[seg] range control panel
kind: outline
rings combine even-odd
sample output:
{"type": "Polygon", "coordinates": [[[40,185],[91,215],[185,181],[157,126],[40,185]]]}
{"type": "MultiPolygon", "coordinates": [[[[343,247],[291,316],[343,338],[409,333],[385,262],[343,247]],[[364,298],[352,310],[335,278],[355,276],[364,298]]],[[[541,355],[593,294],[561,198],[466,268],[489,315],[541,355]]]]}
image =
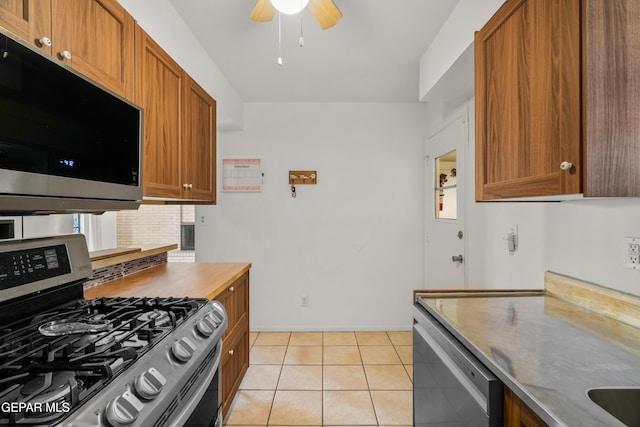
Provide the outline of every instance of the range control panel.
{"type": "Polygon", "coordinates": [[[55,245],[12,252],[0,253],[0,290],[6,289],[17,286],[71,273],[71,267],[66,246],[64,245],[55,245]]]}

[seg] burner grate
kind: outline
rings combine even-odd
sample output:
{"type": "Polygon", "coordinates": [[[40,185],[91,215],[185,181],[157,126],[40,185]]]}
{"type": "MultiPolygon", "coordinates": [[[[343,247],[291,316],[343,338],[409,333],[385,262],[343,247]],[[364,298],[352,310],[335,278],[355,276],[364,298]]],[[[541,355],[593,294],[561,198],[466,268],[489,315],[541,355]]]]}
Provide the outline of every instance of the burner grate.
{"type": "MultiPolygon", "coordinates": [[[[24,319],[15,320],[0,328],[0,400],[4,402],[63,403],[70,405],[71,411],[90,398],[164,338],[206,303],[207,299],[179,298],[100,298],[95,300],[79,300],[24,319]],[[88,323],[107,324],[103,330],[56,336],[45,336],[37,329],[48,322],[88,323]]],[[[42,425],[54,421],[58,422],[65,416],[65,412],[52,414],[33,410],[33,406],[21,412],[0,413],[0,425],[42,425]]]]}

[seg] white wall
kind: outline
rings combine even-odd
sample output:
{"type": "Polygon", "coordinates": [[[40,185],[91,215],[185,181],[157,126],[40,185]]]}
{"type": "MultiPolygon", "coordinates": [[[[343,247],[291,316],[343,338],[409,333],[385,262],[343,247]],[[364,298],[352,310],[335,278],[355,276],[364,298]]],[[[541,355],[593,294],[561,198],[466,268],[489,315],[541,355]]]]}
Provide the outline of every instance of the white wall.
{"type": "MultiPolygon", "coordinates": [[[[480,29],[502,4],[505,0],[460,0],[443,26],[423,55],[420,61],[419,88],[419,100],[429,100],[428,93],[437,86],[439,82],[447,80],[447,75],[456,77],[447,81],[446,88],[437,88],[438,96],[451,96],[451,93],[456,93],[465,88],[473,89],[473,52],[470,48],[474,41],[474,32],[480,29]],[[462,58],[470,60],[458,61],[462,58]]],[[[454,97],[447,100],[458,99],[454,97]]]]}
{"type": "Polygon", "coordinates": [[[238,129],[242,127],[243,109],[243,104],[242,100],[215,63],[211,59],[173,6],[169,0],[142,1],[138,0],[118,0],[121,5],[130,13],[142,28],[212,96],[217,100],[217,129],[238,129]]]}
{"type": "Polygon", "coordinates": [[[353,104],[349,103],[263,104],[246,104],[245,127],[243,131],[219,133],[219,158],[242,156],[262,158],[265,176],[264,191],[260,193],[218,193],[218,206],[196,206],[196,261],[250,261],[253,265],[251,272],[251,330],[348,330],[411,329],[411,292],[423,284],[423,146],[424,134],[422,104],[353,104]],[[297,198],[291,198],[287,171],[296,169],[318,170],[318,185],[297,185],[297,198]],[[309,296],[309,307],[300,307],[300,296],[309,296]],[[199,219],[204,214],[206,224],[201,226],[199,219]]]}
{"type": "Polygon", "coordinates": [[[630,199],[609,199],[554,203],[548,204],[546,209],[545,250],[545,266],[549,270],[640,296],[640,271],[625,268],[624,253],[624,237],[640,237],[640,198],[630,199]]]}

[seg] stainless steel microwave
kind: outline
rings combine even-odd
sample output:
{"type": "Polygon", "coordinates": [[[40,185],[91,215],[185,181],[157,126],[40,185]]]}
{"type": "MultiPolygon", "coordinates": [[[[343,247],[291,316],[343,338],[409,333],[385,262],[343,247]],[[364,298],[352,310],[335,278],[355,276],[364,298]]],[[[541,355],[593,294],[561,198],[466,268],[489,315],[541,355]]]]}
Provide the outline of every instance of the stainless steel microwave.
{"type": "Polygon", "coordinates": [[[69,67],[46,55],[0,28],[0,214],[29,214],[55,212],[89,212],[138,208],[142,198],[141,168],[142,110],[130,102],[82,76],[69,67]]]}

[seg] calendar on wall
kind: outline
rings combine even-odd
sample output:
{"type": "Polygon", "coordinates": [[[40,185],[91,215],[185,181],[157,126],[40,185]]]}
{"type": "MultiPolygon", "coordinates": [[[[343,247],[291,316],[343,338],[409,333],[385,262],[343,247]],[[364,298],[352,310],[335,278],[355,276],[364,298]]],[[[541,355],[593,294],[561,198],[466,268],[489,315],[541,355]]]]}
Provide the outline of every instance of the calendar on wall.
{"type": "Polygon", "coordinates": [[[235,192],[261,192],[263,184],[263,174],[261,166],[261,159],[253,158],[234,158],[232,159],[222,159],[223,178],[222,191],[235,192]]]}

